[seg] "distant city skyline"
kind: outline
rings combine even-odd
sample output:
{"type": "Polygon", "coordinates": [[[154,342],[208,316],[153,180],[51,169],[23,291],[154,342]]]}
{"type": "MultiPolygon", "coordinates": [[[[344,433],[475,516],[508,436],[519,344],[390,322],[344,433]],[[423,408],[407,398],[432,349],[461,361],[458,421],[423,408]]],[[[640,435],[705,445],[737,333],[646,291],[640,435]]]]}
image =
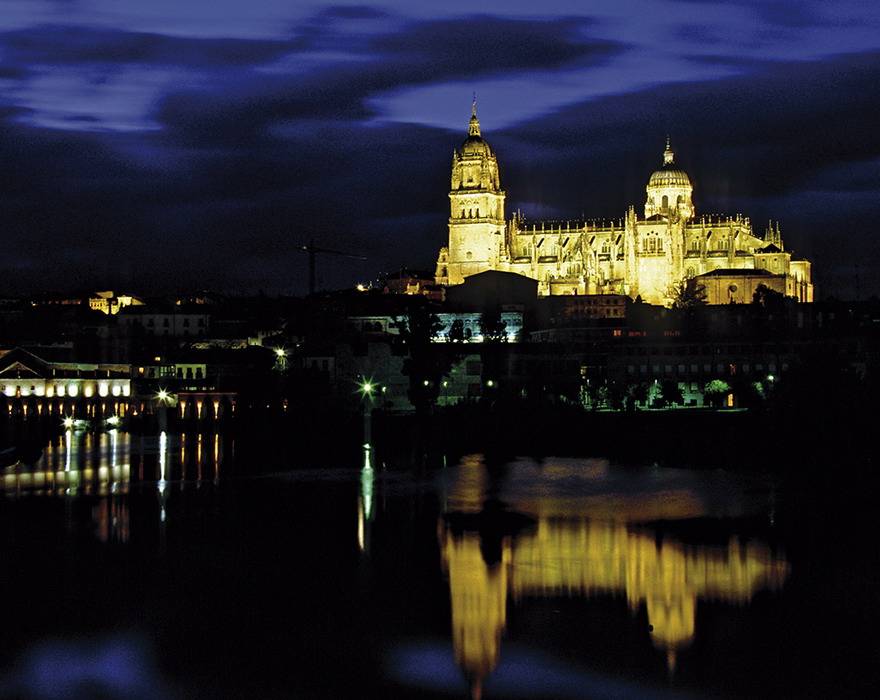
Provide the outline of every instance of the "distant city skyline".
{"type": "Polygon", "coordinates": [[[318,259],[318,282],[324,289],[354,286],[403,267],[431,269],[445,239],[451,154],[465,136],[474,92],[484,136],[498,155],[509,209],[536,218],[618,217],[629,206],[643,207],[646,180],[658,166],[667,135],[693,183],[697,214],[746,214],[760,233],[770,217],[779,223],[788,248],[813,261],[817,298],[880,295],[880,196],[880,8],[863,2],[712,2],[625,0],[613,4],[548,0],[539,7],[525,2],[431,4],[384,0],[352,5],[284,2],[75,0],[3,0],[0,4],[0,216],[4,255],[0,259],[0,295],[94,287],[136,293],[212,288],[222,291],[306,294],[309,257],[296,248],[308,244],[365,255],[365,261],[330,256],[318,259]]]}

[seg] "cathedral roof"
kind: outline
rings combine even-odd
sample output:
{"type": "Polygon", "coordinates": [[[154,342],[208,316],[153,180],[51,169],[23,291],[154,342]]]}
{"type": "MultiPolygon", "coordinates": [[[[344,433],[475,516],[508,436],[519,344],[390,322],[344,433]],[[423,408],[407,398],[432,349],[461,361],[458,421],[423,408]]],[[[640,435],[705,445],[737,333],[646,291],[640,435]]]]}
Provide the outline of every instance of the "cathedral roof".
{"type": "Polygon", "coordinates": [[[776,277],[780,276],[761,268],[720,268],[701,274],[696,277],[754,277],[758,276],[769,277],[776,277]]]}
{"type": "Polygon", "coordinates": [[[691,187],[689,176],[674,163],[674,154],[667,139],[666,148],[664,152],[664,162],[662,167],[651,175],[648,188],[691,187]]]}

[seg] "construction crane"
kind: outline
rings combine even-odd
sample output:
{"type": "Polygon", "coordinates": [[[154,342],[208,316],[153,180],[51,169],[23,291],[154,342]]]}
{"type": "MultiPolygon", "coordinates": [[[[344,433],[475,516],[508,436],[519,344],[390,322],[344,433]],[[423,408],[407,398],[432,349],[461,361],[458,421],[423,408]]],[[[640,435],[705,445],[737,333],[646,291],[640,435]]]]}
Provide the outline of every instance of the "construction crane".
{"type": "Polygon", "coordinates": [[[316,292],[316,253],[335,255],[364,260],[368,259],[365,256],[317,247],[314,244],[313,238],[308,245],[295,246],[295,250],[303,251],[309,253],[309,294],[312,295],[316,292]]]}

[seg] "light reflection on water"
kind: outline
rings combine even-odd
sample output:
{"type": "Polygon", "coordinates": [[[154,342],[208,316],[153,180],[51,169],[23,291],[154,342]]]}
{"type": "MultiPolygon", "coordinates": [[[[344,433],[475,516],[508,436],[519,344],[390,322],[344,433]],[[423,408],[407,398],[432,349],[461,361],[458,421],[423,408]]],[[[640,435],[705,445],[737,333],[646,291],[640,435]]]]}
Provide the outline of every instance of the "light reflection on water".
{"type": "Polygon", "coordinates": [[[666,534],[659,538],[648,522],[724,515],[742,515],[758,505],[749,493],[749,479],[721,473],[683,473],[672,470],[616,470],[599,460],[549,461],[542,465],[527,461],[508,465],[506,480],[489,494],[489,475],[480,455],[470,455],[454,470],[448,491],[446,512],[438,528],[442,565],[449,582],[452,617],[452,635],[456,661],[467,679],[473,699],[481,696],[483,684],[498,665],[510,601],[520,606],[526,599],[609,595],[625,598],[633,616],[644,608],[653,646],[665,655],[670,674],[675,672],[678,653],[694,642],[697,601],[717,601],[745,606],[759,590],[779,591],[789,572],[789,563],[764,543],[731,538],[726,547],[687,545],[666,534]]]}
{"type": "MultiPolygon", "coordinates": [[[[394,514],[395,505],[415,503],[414,494],[428,492],[440,500],[439,519],[435,500],[430,501],[427,537],[439,544],[439,559],[430,547],[430,577],[448,582],[450,637],[443,642],[449,675],[466,677],[472,697],[479,697],[486,683],[497,698],[507,696],[498,684],[512,663],[536,663],[535,651],[502,639],[533,601],[570,599],[619,601],[624,616],[646,621],[639,633],[661,671],[685,673],[684,650],[708,644],[696,622],[700,602],[746,607],[759,591],[780,591],[790,572],[786,558],[766,543],[732,535],[725,544],[691,544],[671,535],[662,524],[700,518],[734,518],[773,513],[772,483],[760,477],[664,469],[617,469],[600,460],[521,460],[490,471],[479,454],[463,458],[458,466],[427,475],[389,472],[375,461],[372,446],[366,445],[362,461],[347,470],[317,468],[273,477],[288,480],[291,494],[308,504],[315,484],[327,484],[319,508],[334,513],[323,524],[342,521],[348,549],[337,549],[332,527],[323,534],[321,556],[331,570],[351,552],[366,579],[379,574],[389,546],[401,545],[400,532],[420,521],[394,514]],[[352,541],[356,498],[358,549],[352,541]]],[[[129,542],[125,549],[137,547],[137,534],[130,543],[132,528],[152,527],[164,538],[166,518],[180,529],[168,528],[170,547],[197,518],[209,532],[220,516],[192,507],[193,520],[185,522],[173,499],[185,485],[193,492],[218,481],[223,470],[224,444],[215,434],[142,437],[114,431],[99,434],[67,432],[47,447],[34,466],[17,464],[2,471],[6,499],[87,497],[95,535],[100,541],[129,542]],[[144,506],[136,497],[146,491],[153,506],[148,522],[131,517],[128,509],[144,506]]],[[[270,540],[285,532],[287,544],[309,543],[318,534],[311,520],[299,520],[286,501],[277,500],[282,506],[268,520],[285,524],[283,529],[272,529],[270,540]]],[[[574,690],[528,694],[517,680],[519,697],[585,697],[584,685],[600,677],[581,668],[554,671],[545,683],[558,683],[564,670],[572,680],[574,690]]],[[[306,586],[302,597],[269,598],[268,608],[336,606],[339,599],[326,600],[306,586]]],[[[646,696],[644,687],[620,687],[597,695],[646,696]]],[[[431,668],[421,656],[414,675],[431,668]]],[[[408,551],[401,546],[391,557],[404,560],[408,551]]],[[[621,636],[634,634],[632,627],[618,630],[621,636]]],[[[442,690],[451,692],[451,685],[444,676],[442,690]]],[[[419,683],[400,677],[402,685],[419,683]]],[[[309,564],[309,555],[295,562],[309,564]]]]}
{"type": "Polygon", "coordinates": [[[218,434],[171,436],[163,432],[156,436],[133,436],[129,433],[113,429],[105,432],[82,431],[69,429],[45,447],[41,456],[32,464],[19,462],[2,469],[2,493],[8,499],[37,496],[99,497],[92,510],[96,535],[102,541],[127,541],[130,534],[130,517],[127,496],[133,484],[155,484],[160,498],[160,520],[165,522],[167,495],[171,483],[192,484],[198,489],[205,483],[218,482],[223,456],[222,443],[218,434]]]}

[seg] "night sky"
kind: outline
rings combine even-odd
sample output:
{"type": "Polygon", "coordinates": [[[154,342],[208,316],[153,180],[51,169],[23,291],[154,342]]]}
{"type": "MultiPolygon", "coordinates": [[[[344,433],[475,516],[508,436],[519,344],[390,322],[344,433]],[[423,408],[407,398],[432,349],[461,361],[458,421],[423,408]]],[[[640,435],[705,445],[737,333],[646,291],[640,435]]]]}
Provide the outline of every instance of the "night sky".
{"type": "Polygon", "coordinates": [[[666,136],[693,182],[696,213],[744,214],[762,234],[769,218],[779,222],[788,249],[813,261],[818,298],[880,294],[880,7],[875,0],[726,0],[722,2],[637,0],[557,0],[497,2],[384,0],[353,5],[260,0],[0,0],[0,296],[89,287],[139,294],[207,289],[235,293],[305,294],[308,257],[295,248],[305,243],[366,255],[367,261],[321,256],[317,274],[324,289],[354,286],[405,266],[433,270],[438,248],[445,243],[451,153],[465,137],[474,92],[484,136],[498,155],[510,215],[516,208],[532,219],[621,218],[630,204],[643,211],[647,178],[661,163],[666,136]]]}

